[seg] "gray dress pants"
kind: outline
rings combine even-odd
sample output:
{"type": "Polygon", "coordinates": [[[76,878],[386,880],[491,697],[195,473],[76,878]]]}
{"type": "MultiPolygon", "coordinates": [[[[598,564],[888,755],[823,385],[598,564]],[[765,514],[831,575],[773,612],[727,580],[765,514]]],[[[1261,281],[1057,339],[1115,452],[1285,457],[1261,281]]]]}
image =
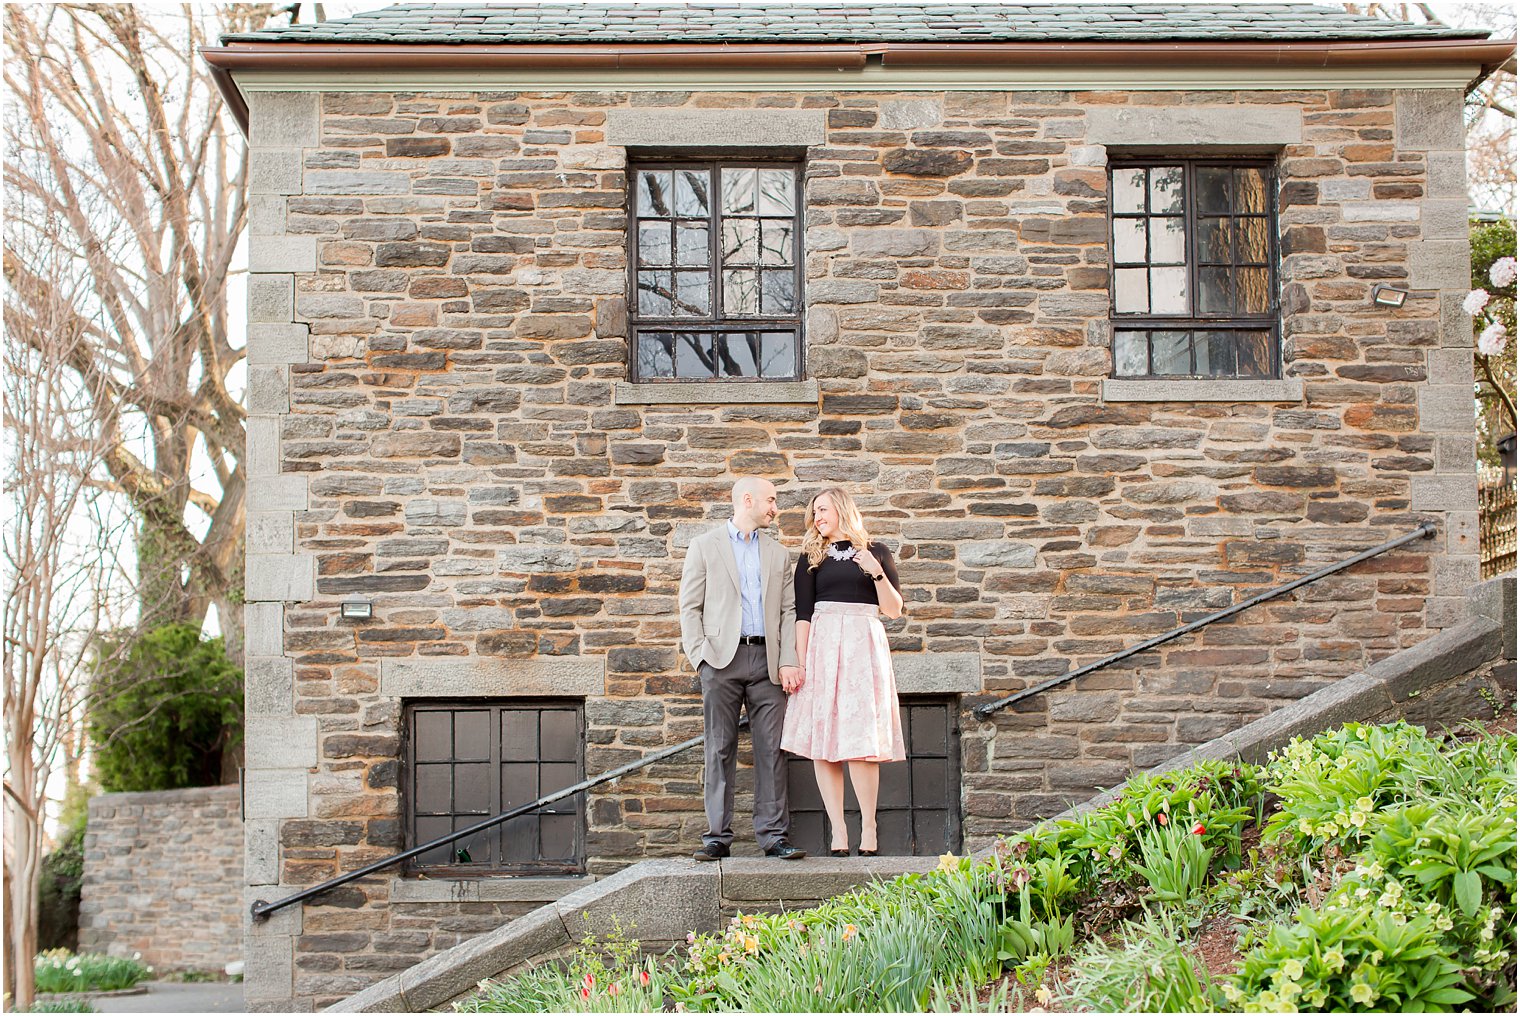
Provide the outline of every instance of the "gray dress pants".
{"type": "Polygon", "coordinates": [[[754,757],[754,826],[759,847],[766,850],[785,841],[789,827],[785,765],[780,746],[787,694],[769,679],[765,646],[740,645],[732,662],[721,670],[704,663],[699,669],[703,700],[705,733],[705,809],[709,827],[703,842],[731,846],[738,726],[741,704],[747,709],[754,757]]]}

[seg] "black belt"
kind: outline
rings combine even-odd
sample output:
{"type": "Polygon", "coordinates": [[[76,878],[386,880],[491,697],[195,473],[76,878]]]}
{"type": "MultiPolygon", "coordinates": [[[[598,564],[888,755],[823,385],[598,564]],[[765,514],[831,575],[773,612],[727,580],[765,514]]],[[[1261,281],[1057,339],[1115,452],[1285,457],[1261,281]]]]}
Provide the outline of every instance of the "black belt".
{"type": "Polygon", "coordinates": [[[739,645],[765,645],[766,641],[765,636],[761,635],[741,635],[739,638],[739,645]]]}

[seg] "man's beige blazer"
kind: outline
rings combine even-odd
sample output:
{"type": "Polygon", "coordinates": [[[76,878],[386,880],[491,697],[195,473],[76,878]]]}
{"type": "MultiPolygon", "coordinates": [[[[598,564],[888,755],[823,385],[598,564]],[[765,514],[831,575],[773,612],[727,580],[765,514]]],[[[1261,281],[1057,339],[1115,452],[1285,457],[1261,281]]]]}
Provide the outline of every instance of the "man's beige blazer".
{"type": "MultiPolygon", "coordinates": [[[[742,619],[742,605],[738,567],[734,559],[727,522],[695,538],[688,548],[683,568],[679,601],[683,650],[695,669],[705,662],[718,670],[731,663],[737,651],[742,619]]],[[[763,532],[759,536],[767,662],[771,682],[779,684],[779,667],[797,665],[794,578],[787,551],[763,532]]]]}

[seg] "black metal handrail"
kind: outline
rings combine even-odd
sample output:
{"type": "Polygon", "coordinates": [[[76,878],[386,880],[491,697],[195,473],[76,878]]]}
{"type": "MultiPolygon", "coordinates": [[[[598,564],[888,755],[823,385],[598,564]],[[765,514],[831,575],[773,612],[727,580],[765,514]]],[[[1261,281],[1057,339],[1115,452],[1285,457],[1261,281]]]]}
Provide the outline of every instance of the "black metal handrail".
{"type": "Polygon", "coordinates": [[[1012,704],[1059,686],[1234,615],[1262,602],[1272,599],[1418,539],[1434,537],[1437,530],[1433,523],[1423,522],[1417,530],[1379,545],[1278,587],[1264,591],[1236,604],[1174,629],[1121,651],[992,702],[977,706],[971,712],[980,719],[986,720],[994,713],[1012,704]]]}
{"type": "MultiPolygon", "coordinates": [[[[470,826],[343,874],[271,903],[258,899],[250,907],[254,920],[261,920],[280,909],[312,898],[320,894],[400,863],[439,847],[493,827],[594,787],[617,779],[703,743],[706,737],[702,734],[574,785],[548,794],[529,804],[509,810],[470,826]]],[[[741,719],[740,727],[747,726],[747,716],[741,719]]]]}

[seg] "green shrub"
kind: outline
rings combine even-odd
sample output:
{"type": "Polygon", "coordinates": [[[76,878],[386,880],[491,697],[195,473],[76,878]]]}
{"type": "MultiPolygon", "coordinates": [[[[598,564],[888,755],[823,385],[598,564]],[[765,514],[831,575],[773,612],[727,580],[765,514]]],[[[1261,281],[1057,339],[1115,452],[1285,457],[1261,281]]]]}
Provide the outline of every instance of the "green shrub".
{"type": "Polygon", "coordinates": [[[130,988],[148,977],[153,971],[136,957],[130,959],[99,954],[71,954],[66,950],[57,949],[39,953],[35,962],[35,991],[48,994],[89,991],[109,991],[130,988]]]}
{"type": "Polygon", "coordinates": [[[44,950],[77,948],[79,908],[83,873],[85,825],[80,822],[64,829],[57,848],[44,856],[41,867],[38,936],[39,947],[44,950]]]}
{"type": "Polygon", "coordinates": [[[183,624],[171,624],[102,645],[89,704],[89,733],[94,746],[95,771],[103,789],[110,792],[159,790],[220,784],[224,754],[241,740],[243,673],[227,660],[221,638],[203,640],[196,628],[183,624]]]}

